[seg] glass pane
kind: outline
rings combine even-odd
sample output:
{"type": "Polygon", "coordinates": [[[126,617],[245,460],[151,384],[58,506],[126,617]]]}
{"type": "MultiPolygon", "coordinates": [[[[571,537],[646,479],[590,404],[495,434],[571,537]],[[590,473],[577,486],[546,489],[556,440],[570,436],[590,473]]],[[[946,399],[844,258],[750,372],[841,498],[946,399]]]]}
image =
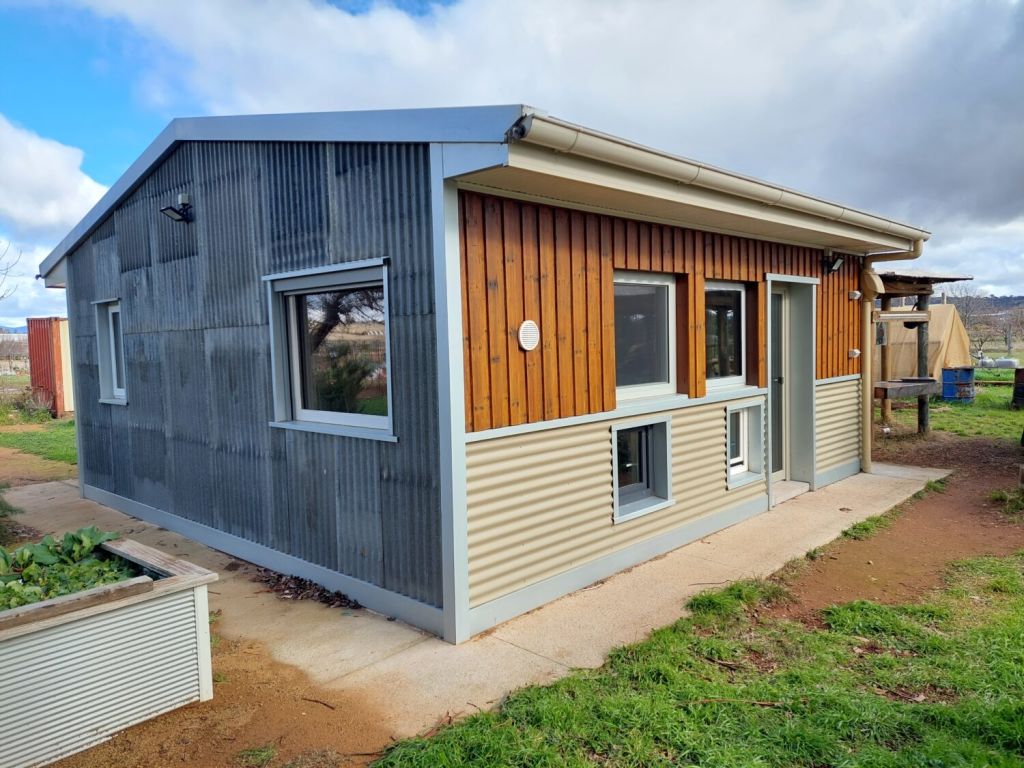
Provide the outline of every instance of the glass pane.
{"type": "Polygon", "coordinates": [[[674,321],[669,316],[669,291],[667,286],[626,283],[616,283],[614,287],[615,304],[616,374],[616,386],[661,383],[670,381],[668,339],[669,322],[674,321]]]}
{"type": "Polygon", "coordinates": [[[300,347],[300,368],[303,408],[314,410],[387,416],[387,369],[383,287],[378,285],[306,294],[295,297],[300,347]]]}
{"type": "Polygon", "coordinates": [[[729,426],[729,460],[731,464],[742,461],[742,443],[743,413],[740,411],[732,411],[729,416],[730,421],[729,426]]]}
{"type": "Polygon", "coordinates": [[[124,373],[123,342],[120,317],[120,310],[110,312],[111,337],[113,358],[113,371],[114,385],[115,389],[124,389],[124,373]]]}
{"type": "Polygon", "coordinates": [[[649,437],[651,426],[619,430],[617,434],[617,467],[620,505],[651,494],[649,464],[649,437]]]}
{"type": "Polygon", "coordinates": [[[706,292],[706,375],[708,379],[742,375],[742,293],[738,291],[713,289],[706,292]]]}

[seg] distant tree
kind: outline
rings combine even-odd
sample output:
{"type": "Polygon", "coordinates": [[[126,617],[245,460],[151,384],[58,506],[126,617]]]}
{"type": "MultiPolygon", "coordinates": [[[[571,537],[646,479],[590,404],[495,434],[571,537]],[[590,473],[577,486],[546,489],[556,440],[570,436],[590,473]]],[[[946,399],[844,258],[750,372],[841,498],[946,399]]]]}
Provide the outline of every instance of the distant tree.
{"type": "Polygon", "coordinates": [[[1024,308],[1020,307],[1005,310],[1000,313],[1000,317],[1007,358],[1013,355],[1014,348],[1014,341],[1024,335],[1024,308]]]}
{"type": "Polygon", "coordinates": [[[1004,335],[990,297],[982,295],[970,282],[962,281],[951,285],[948,292],[951,301],[955,305],[966,330],[974,355],[979,358],[983,355],[984,347],[1004,335]]]}
{"type": "Polygon", "coordinates": [[[15,286],[8,284],[8,279],[12,274],[21,257],[20,253],[16,256],[8,257],[11,245],[9,241],[0,251],[0,301],[10,297],[15,292],[15,286]]]}

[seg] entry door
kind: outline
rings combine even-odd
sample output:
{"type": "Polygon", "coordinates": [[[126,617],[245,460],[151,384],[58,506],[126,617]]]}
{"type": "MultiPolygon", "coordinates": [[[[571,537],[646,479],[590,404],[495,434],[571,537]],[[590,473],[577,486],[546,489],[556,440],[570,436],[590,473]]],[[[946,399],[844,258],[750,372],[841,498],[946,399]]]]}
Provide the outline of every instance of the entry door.
{"type": "Polygon", "coordinates": [[[787,381],[787,352],[785,340],[787,339],[787,297],[784,289],[774,288],[771,294],[770,306],[769,371],[770,377],[769,398],[770,422],[769,426],[771,453],[771,476],[773,480],[788,480],[787,465],[788,444],[785,426],[787,422],[788,414],[787,381]]]}

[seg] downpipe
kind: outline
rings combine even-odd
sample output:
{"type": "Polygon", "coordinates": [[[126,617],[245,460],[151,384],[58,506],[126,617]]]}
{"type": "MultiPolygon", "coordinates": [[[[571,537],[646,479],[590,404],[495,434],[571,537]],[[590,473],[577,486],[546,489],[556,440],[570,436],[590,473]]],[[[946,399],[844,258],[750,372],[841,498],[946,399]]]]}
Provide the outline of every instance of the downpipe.
{"type": "Polygon", "coordinates": [[[874,405],[873,386],[874,329],[871,317],[875,299],[882,291],[882,282],[873,269],[875,263],[885,261],[895,261],[919,258],[923,251],[924,239],[917,239],[910,250],[883,251],[865,254],[860,283],[861,287],[861,347],[862,351],[861,396],[862,417],[861,428],[861,470],[869,474],[872,469],[872,460],[873,410],[874,405]]]}

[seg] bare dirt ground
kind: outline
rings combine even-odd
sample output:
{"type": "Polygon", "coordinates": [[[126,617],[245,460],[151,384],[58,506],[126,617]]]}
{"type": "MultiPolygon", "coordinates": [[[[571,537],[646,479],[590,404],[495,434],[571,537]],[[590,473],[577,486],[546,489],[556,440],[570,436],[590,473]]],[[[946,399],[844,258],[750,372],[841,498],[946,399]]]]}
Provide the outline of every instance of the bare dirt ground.
{"type": "Polygon", "coordinates": [[[822,607],[855,599],[867,599],[885,603],[908,602],[941,585],[944,570],[951,561],[981,555],[1005,555],[1024,549],[1024,524],[1007,518],[989,497],[991,491],[1016,487],[1018,463],[1024,462],[1024,452],[1014,441],[959,437],[936,431],[926,438],[912,436],[876,441],[874,458],[878,461],[955,469],[942,492],[928,492],[923,498],[906,502],[890,527],[881,530],[865,540],[840,539],[822,550],[820,557],[803,565],[788,586],[795,600],[774,610],[775,614],[811,620],[822,607]]]}
{"type": "MultiPolygon", "coordinates": [[[[296,669],[276,662],[257,644],[220,640],[214,647],[215,696],[213,701],[185,707],[125,731],[103,745],[56,764],[62,768],[136,768],[192,766],[235,767],[245,764],[237,755],[244,750],[271,744],[277,755],[266,764],[272,768],[322,768],[368,764],[376,755],[369,752],[392,739],[382,724],[387,719],[343,691],[321,689],[296,669]]],[[[908,601],[941,584],[943,568],[952,560],[983,554],[1005,554],[1024,548],[1024,525],[1006,519],[988,498],[990,491],[1016,484],[1016,466],[1024,457],[1016,444],[935,433],[927,439],[899,438],[879,443],[876,459],[888,462],[957,468],[943,493],[928,493],[923,499],[909,502],[894,523],[863,542],[841,539],[825,548],[820,558],[785,576],[796,602],[776,609],[779,614],[815,621],[816,611],[830,604],[861,598],[890,602],[908,601]]]]}
{"type": "MultiPolygon", "coordinates": [[[[77,468],[73,465],[54,461],[6,447],[0,447],[0,486],[16,487],[28,484],[73,478],[77,476],[77,468]]],[[[4,427],[9,431],[15,427],[4,427]]]]}

